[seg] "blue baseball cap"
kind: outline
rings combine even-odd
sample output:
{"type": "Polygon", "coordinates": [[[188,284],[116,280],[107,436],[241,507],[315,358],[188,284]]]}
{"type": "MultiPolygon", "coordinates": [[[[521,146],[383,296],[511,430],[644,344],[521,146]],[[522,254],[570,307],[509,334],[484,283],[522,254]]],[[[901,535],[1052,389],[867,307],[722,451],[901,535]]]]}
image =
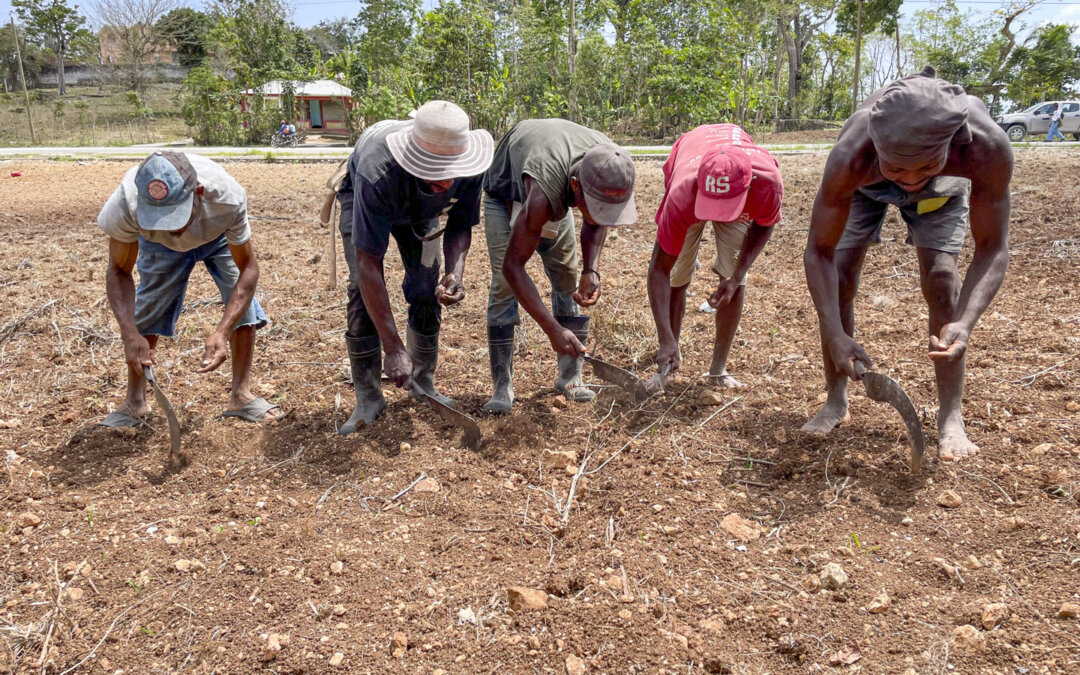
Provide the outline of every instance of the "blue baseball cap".
{"type": "Polygon", "coordinates": [[[135,183],[138,191],[137,214],[138,225],[142,229],[156,231],[175,231],[184,228],[191,219],[193,199],[198,187],[196,172],[185,154],[174,152],[157,152],[147,157],[138,168],[135,178],[135,183]]]}

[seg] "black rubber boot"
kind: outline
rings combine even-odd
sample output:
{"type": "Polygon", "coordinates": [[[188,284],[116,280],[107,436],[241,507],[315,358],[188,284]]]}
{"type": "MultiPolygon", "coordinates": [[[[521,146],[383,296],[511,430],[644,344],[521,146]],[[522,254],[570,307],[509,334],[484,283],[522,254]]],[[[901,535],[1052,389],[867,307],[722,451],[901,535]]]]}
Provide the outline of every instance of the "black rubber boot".
{"type": "Polygon", "coordinates": [[[488,337],[490,366],[494,390],[493,397],[481,408],[484,412],[494,414],[510,414],[514,397],[514,393],[512,381],[515,326],[512,324],[504,326],[488,326],[488,337]]]}
{"type": "MultiPolygon", "coordinates": [[[[567,355],[559,354],[557,358],[559,373],[555,383],[555,389],[563,393],[568,400],[578,402],[589,402],[597,395],[593,391],[585,387],[581,377],[583,361],[583,357],[574,358],[567,355]]],[[[579,316],[575,317],[556,317],[559,324],[565,328],[570,329],[582,344],[586,344],[588,339],[590,320],[589,316],[579,316]]]]}
{"type": "Polygon", "coordinates": [[[354,337],[345,334],[350,363],[352,379],[356,398],[356,407],[347,422],[339,428],[338,433],[344,435],[356,432],[361,424],[369,425],[386,409],[386,403],[382,393],[381,382],[382,359],[381,346],[378,336],[354,337]]]}
{"type": "MultiPolygon", "coordinates": [[[[447,406],[456,407],[455,402],[436,391],[433,385],[433,375],[438,363],[438,355],[439,333],[429,336],[415,332],[411,327],[407,331],[407,351],[413,362],[413,368],[412,379],[425,393],[447,406]]],[[[410,398],[422,398],[410,391],[410,398]]]]}

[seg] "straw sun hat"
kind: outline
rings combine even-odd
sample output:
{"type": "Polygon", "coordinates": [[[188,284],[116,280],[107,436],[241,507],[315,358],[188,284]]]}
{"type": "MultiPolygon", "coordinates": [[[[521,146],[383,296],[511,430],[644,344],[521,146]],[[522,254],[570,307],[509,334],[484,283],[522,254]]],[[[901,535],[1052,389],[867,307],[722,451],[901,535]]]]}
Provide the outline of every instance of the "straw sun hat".
{"type": "Polygon", "coordinates": [[[448,101],[437,100],[426,103],[417,110],[412,125],[387,136],[387,144],[392,155],[401,167],[414,176],[423,180],[434,181],[474,176],[485,172],[493,160],[494,142],[487,130],[470,130],[468,115],[458,106],[448,101]]]}

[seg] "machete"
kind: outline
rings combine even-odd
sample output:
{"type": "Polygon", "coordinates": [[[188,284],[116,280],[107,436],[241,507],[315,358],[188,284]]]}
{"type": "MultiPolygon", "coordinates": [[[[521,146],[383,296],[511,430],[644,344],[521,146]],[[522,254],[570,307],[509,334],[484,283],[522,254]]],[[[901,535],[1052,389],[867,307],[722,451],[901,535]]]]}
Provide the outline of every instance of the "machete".
{"type": "Polygon", "coordinates": [[[584,360],[592,366],[595,373],[600,378],[621,388],[632,397],[636,404],[649,396],[644,383],[634,374],[624,369],[607,362],[585,355],[584,360]]]}
{"type": "Polygon", "coordinates": [[[906,425],[911,446],[911,471],[914,475],[920,472],[925,447],[921,424],[918,414],[910,398],[898,383],[884,374],[867,370],[861,361],[855,360],[854,369],[862,378],[868,397],[875,401],[888,403],[899,412],[906,425]]]}
{"type": "Polygon", "coordinates": [[[464,433],[464,445],[474,451],[478,450],[483,437],[480,429],[474,418],[452,407],[442,403],[435,398],[427,394],[417,385],[413,384],[411,388],[414,394],[427,401],[430,407],[445,421],[452,425],[462,429],[464,433]]]}
{"type": "Polygon", "coordinates": [[[181,445],[180,425],[174,409],[169,400],[161,389],[154,376],[151,366],[147,365],[144,368],[144,373],[147,380],[151,386],[154,392],[156,402],[165,412],[168,422],[171,446],[171,456],[175,458],[179,456],[181,445]]]}

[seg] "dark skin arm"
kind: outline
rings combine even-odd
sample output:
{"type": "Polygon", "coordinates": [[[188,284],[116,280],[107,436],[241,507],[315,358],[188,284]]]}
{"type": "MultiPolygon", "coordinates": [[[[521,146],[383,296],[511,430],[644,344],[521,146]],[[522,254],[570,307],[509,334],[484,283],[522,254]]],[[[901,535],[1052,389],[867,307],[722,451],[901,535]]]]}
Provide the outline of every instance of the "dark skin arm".
{"type": "Polygon", "coordinates": [[[578,291],[573,294],[574,301],[584,307],[595,305],[600,297],[600,279],[598,271],[599,259],[607,234],[608,228],[595,225],[586,221],[582,226],[580,238],[582,255],[584,260],[583,272],[580,277],[578,291]]]}
{"type": "Polygon", "coordinates": [[[384,369],[387,376],[399,387],[406,388],[410,386],[412,363],[401,340],[397,330],[384,279],[383,256],[375,256],[356,247],[355,251],[357,266],[358,285],[365,307],[376,328],[386,354],[384,369]]]}
{"type": "Polygon", "coordinates": [[[753,263],[765,246],[771,236],[773,227],[766,227],[751,223],[743,242],[736,268],[731,277],[720,281],[715,291],[708,299],[710,306],[718,308],[729,303],[734,296],[753,263]]]}
{"type": "Polygon", "coordinates": [[[445,306],[453,305],[464,299],[463,274],[466,257],[471,245],[472,233],[472,228],[467,226],[449,226],[443,235],[443,250],[446,267],[446,272],[439,284],[435,289],[436,299],[445,306]]]}
{"type": "Polygon", "coordinates": [[[198,373],[212,372],[225,361],[229,353],[228,344],[236,325],[252,301],[260,273],[251,238],[242,245],[229,244],[229,250],[240,273],[236,286],[224,311],[218,326],[206,341],[203,358],[198,373]]]}
{"type": "Polygon", "coordinates": [[[678,343],[671,324],[670,313],[671,287],[670,273],[678,257],[665,252],[658,241],[654,246],[648,274],[648,294],[659,341],[659,349],[656,359],[660,372],[670,365],[670,371],[675,372],[679,367],[681,361],[678,343]]]}
{"type": "MultiPolygon", "coordinates": [[[[962,286],[954,320],[943,327],[939,336],[931,336],[931,360],[949,362],[959,360],[964,356],[971,331],[1000,288],[1009,262],[1008,231],[1011,204],[1009,191],[1013,162],[1012,148],[1002,130],[983,124],[985,135],[977,135],[971,146],[956,154],[956,161],[967,166],[988,166],[990,170],[973,172],[970,205],[970,225],[974,243],[973,257],[962,286]]],[[[976,117],[976,123],[984,121],[976,117]]]]}
{"type": "Polygon", "coordinates": [[[518,301],[547,334],[556,352],[573,356],[585,354],[585,348],[571,331],[562,327],[544,305],[534,284],[525,269],[525,264],[535,252],[539,244],[544,224],[552,220],[554,215],[547,198],[543,191],[533,178],[526,176],[525,181],[527,194],[517,219],[511,226],[511,233],[503,264],[502,271],[518,301]]]}
{"type": "Polygon", "coordinates": [[[134,314],[136,290],[132,274],[138,255],[138,242],[125,243],[109,237],[109,258],[106,276],[106,291],[109,304],[118,323],[126,361],[133,370],[140,372],[143,366],[152,365],[152,361],[149,342],[137,331],[134,314]]]}

